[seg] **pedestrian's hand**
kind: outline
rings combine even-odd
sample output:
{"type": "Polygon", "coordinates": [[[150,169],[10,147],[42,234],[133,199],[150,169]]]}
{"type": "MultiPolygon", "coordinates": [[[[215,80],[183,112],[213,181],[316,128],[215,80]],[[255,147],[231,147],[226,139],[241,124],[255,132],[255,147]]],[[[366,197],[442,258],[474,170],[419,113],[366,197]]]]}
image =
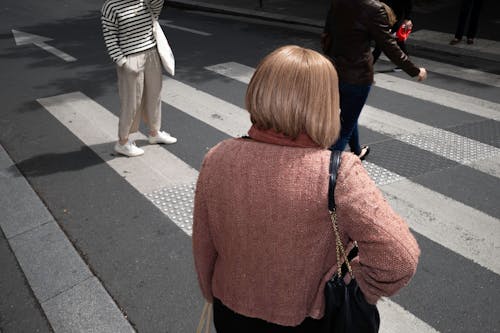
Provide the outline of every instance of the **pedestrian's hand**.
{"type": "Polygon", "coordinates": [[[139,70],[132,66],[131,62],[127,60],[123,65],[123,69],[126,71],[130,73],[135,74],[139,73],[139,70]]]}
{"type": "Polygon", "coordinates": [[[403,23],[404,27],[405,25],[406,30],[410,30],[410,32],[413,28],[413,24],[411,20],[404,20],[403,23]]]}
{"type": "Polygon", "coordinates": [[[427,77],[427,73],[426,69],[422,67],[423,68],[419,68],[420,70],[419,74],[418,75],[417,79],[419,82],[424,81],[427,77]]]}

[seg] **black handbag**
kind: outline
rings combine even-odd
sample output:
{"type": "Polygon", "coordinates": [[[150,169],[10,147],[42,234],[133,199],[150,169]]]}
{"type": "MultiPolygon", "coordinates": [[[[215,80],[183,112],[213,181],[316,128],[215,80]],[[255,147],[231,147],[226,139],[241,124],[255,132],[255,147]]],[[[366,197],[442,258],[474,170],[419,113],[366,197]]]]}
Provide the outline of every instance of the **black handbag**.
{"type": "Polygon", "coordinates": [[[357,244],[347,257],[338,230],[334,192],[341,155],[341,151],[334,151],[331,153],[330,166],[330,179],[328,197],[330,216],[336,239],[336,251],[338,267],[337,271],[326,284],[324,293],[325,295],[325,313],[323,318],[322,329],[322,333],[367,333],[378,332],[380,324],[380,318],[378,310],[376,306],[367,302],[353,274],[349,261],[357,255],[357,244]],[[352,279],[347,285],[344,281],[344,276],[348,271],[352,279]],[[343,259],[343,265],[339,264],[343,259]]]}

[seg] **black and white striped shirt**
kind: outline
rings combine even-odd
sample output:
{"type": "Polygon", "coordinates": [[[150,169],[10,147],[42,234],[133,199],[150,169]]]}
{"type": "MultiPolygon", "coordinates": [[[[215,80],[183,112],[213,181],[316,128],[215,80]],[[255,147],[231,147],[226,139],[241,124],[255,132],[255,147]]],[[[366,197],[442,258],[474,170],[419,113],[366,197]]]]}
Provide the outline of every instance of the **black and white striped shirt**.
{"type": "Polygon", "coordinates": [[[126,56],[135,53],[150,49],[156,45],[152,30],[152,20],[151,13],[145,1],[148,1],[150,7],[156,17],[158,17],[162,9],[164,0],[107,0],[104,4],[101,11],[101,18],[105,43],[111,59],[119,65],[123,65],[126,61],[126,56]]]}

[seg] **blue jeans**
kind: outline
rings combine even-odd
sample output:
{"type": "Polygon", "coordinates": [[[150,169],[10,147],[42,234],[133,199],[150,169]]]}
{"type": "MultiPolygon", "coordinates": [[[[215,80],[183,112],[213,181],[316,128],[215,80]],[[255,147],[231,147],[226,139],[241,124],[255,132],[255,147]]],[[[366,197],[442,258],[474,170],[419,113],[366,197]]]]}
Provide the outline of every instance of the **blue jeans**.
{"type": "Polygon", "coordinates": [[[339,88],[341,116],[341,132],[339,137],[335,143],[329,148],[332,150],[338,150],[343,151],[348,143],[352,152],[358,155],[361,153],[361,147],[359,141],[358,127],[357,122],[362,109],[366,101],[372,85],[355,85],[343,82],[339,82],[339,88]]]}

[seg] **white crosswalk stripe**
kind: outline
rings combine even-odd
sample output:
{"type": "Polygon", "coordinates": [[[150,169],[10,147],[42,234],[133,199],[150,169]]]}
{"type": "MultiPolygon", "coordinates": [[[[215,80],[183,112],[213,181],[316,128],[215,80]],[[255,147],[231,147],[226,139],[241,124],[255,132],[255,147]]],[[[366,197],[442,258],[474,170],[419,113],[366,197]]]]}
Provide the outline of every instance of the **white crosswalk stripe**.
{"type": "MultiPolygon", "coordinates": [[[[391,179],[390,184],[378,182],[397,210],[402,215],[407,219],[412,229],[493,271],[500,275],[500,264],[497,259],[500,254],[500,247],[495,245],[496,240],[500,239],[500,226],[495,218],[446,197],[384,169],[370,163],[364,162],[365,167],[374,179],[381,179],[376,175],[383,173],[383,180],[391,179]],[[479,221],[479,225],[472,225],[469,221],[479,221]],[[455,231],[452,236],[449,232],[450,228],[455,231]],[[453,209],[439,209],[439,207],[445,207],[453,209]]],[[[480,160],[485,159],[491,169],[500,170],[500,158],[494,158],[500,156],[500,149],[442,130],[371,107],[366,105],[360,117],[360,124],[381,133],[387,134],[400,140],[463,164],[469,164],[474,167],[489,172],[488,168],[481,165],[480,160]],[[472,148],[465,151],[459,151],[457,147],[468,146],[472,148]],[[461,141],[467,145],[457,145],[461,141]],[[447,140],[441,139],[448,136],[447,140]]],[[[205,67],[208,69],[244,83],[248,83],[255,69],[234,62],[205,67]]]]}
{"type": "MultiPolygon", "coordinates": [[[[411,60],[420,67],[425,67],[429,71],[440,74],[457,78],[463,80],[469,81],[476,84],[478,83],[490,86],[499,87],[500,89],[500,75],[484,72],[474,69],[466,68],[422,58],[411,56],[411,60]]],[[[389,62],[391,61],[383,54],[382,54],[379,59],[389,62]]]]}
{"type": "MultiPolygon", "coordinates": [[[[117,117],[88,97],[79,92],[38,99],[46,109],[133,186],[147,197],[187,234],[191,235],[193,191],[198,172],[173,154],[158,146],[145,145],[146,154],[137,158],[112,157],[110,153],[116,139],[117,117]]],[[[500,247],[495,244],[500,237],[500,225],[497,219],[411,181],[393,172],[369,162],[363,162],[366,168],[392,205],[408,222],[414,231],[500,275],[500,247]]],[[[439,129],[368,106],[362,113],[361,125],[459,163],[467,165],[497,177],[500,169],[498,158],[500,152],[498,148],[443,130],[439,129]],[[451,144],[457,140],[470,147],[468,151],[459,151],[451,144]],[[424,146],[419,140],[439,142],[435,145],[424,146]]],[[[165,103],[232,137],[245,135],[250,126],[250,119],[246,110],[172,78],[164,77],[164,86],[161,97],[165,103]]],[[[413,97],[430,100],[435,103],[496,120],[500,120],[500,110],[498,104],[459,94],[422,85],[383,74],[377,76],[377,85],[407,95],[407,89],[413,97]],[[467,110],[472,105],[476,106],[474,111],[467,110]],[[404,87],[395,88],[398,84],[404,87]]],[[[398,332],[438,332],[433,328],[388,298],[379,303],[382,320],[381,332],[387,333],[398,332]]],[[[241,82],[248,83],[255,69],[233,62],[205,67],[209,70],[241,82]]],[[[138,143],[146,142],[146,136],[137,134],[138,143]]]]}
{"type": "MultiPolygon", "coordinates": [[[[375,75],[376,86],[401,94],[428,101],[468,113],[473,114],[490,119],[500,120],[500,105],[496,103],[434,87],[384,74],[379,73],[375,75]]],[[[248,83],[254,71],[253,68],[233,62],[229,62],[206,67],[207,69],[242,82],[248,83]]]]}
{"type": "MultiPolygon", "coordinates": [[[[124,177],[132,186],[143,193],[152,201],[183,230],[190,235],[192,230],[192,215],[187,216],[190,221],[188,226],[184,221],[179,223],[179,217],[168,208],[162,209],[163,200],[157,200],[168,191],[175,192],[180,186],[190,189],[192,199],[193,184],[197,176],[197,172],[173,155],[157,146],[145,146],[146,153],[142,157],[128,158],[110,158],[118,120],[116,116],[83,94],[76,92],[63,95],[45,98],[38,100],[46,109],[105,161],[118,173],[124,177]],[[175,179],[175,183],[170,182],[175,179]]],[[[401,318],[405,318],[404,322],[412,324],[405,326],[405,332],[414,333],[432,333],[436,331],[395,303],[387,299],[380,303],[381,314],[390,318],[399,318],[399,322],[385,321],[383,332],[388,333],[397,332],[401,327],[401,318]]],[[[192,201],[187,200],[187,205],[192,207],[192,201]]],[[[145,139],[144,135],[137,135],[141,139],[145,139]]],[[[178,209],[180,205],[175,205],[173,209],[178,209]]],[[[171,85],[167,89],[173,89],[171,85]]]]}

